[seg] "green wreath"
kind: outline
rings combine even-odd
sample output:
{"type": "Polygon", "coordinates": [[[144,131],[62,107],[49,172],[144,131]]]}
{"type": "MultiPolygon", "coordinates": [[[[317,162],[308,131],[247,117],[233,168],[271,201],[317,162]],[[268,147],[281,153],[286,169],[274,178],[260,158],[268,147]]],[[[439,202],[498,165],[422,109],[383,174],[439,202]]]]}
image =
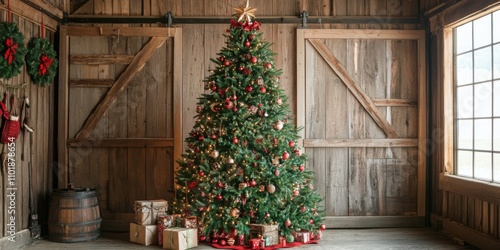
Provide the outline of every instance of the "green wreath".
{"type": "Polygon", "coordinates": [[[32,38],[28,44],[28,49],[29,51],[26,57],[26,61],[28,69],[28,72],[32,79],[34,83],[42,86],[49,85],[52,83],[57,71],[58,61],[55,56],[57,56],[52,44],[48,40],[44,38],[32,38]]]}
{"type": "Polygon", "coordinates": [[[5,78],[9,79],[19,74],[24,64],[24,58],[27,52],[27,51],[24,45],[24,36],[19,30],[16,24],[8,22],[10,23],[0,23],[0,53],[1,51],[0,60],[0,78],[5,78]]]}

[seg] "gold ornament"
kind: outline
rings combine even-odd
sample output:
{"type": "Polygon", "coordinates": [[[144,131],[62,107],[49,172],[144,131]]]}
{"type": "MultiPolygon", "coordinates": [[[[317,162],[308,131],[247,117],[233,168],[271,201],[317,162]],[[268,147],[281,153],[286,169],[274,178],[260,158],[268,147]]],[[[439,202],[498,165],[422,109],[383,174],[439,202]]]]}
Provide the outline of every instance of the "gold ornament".
{"type": "Polygon", "coordinates": [[[243,5],[243,4],[236,8],[234,8],[234,12],[235,10],[237,17],[238,15],[238,22],[245,20],[249,23],[251,22],[252,18],[255,18],[255,13],[256,9],[251,7],[249,7],[249,0],[247,0],[246,5],[247,6],[243,5]]]}
{"type": "Polygon", "coordinates": [[[231,216],[234,218],[238,218],[240,214],[240,210],[236,208],[232,208],[230,212],[231,216]]]}
{"type": "Polygon", "coordinates": [[[273,193],[277,190],[276,189],[274,185],[272,184],[270,184],[269,186],[268,184],[267,191],[272,194],[273,193]]]}

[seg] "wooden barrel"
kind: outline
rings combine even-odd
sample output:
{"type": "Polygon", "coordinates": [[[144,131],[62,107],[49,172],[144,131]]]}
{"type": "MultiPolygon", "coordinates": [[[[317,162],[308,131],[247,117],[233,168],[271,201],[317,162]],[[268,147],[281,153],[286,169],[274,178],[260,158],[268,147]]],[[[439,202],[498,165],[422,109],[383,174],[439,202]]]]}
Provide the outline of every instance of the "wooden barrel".
{"type": "Polygon", "coordinates": [[[100,234],[100,225],[102,220],[99,209],[98,202],[95,190],[91,189],[78,188],[76,189],[62,189],[54,190],[51,200],[49,210],[48,224],[49,236],[49,240],[59,242],[78,242],[96,240],[100,234]]]}

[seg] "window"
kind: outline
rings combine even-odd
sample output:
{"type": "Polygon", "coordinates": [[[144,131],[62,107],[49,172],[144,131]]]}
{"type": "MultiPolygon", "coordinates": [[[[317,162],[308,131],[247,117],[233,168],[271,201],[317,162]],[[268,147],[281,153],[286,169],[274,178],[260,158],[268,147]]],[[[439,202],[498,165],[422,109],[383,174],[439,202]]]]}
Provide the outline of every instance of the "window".
{"type": "Polygon", "coordinates": [[[455,175],[500,183],[500,10],[454,28],[454,67],[455,115],[454,119],[455,125],[455,175]]]}

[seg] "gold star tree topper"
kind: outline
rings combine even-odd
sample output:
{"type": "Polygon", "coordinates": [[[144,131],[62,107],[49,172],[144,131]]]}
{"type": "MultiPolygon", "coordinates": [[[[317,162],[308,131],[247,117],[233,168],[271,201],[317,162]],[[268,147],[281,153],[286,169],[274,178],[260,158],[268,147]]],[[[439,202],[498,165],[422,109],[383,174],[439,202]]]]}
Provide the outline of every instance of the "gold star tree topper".
{"type": "Polygon", "coordinates": [[[249,7],[249,0],[246,1],[246,6],[243,4],[236,8],[234,8],[236,14],[239,18],[238,17],[238,22],[242,21],[240,20],[245,20],[249,23],[251,23],[252,18],[255,18],[255,13],[256,9],[251,7],[249,7]]]}

